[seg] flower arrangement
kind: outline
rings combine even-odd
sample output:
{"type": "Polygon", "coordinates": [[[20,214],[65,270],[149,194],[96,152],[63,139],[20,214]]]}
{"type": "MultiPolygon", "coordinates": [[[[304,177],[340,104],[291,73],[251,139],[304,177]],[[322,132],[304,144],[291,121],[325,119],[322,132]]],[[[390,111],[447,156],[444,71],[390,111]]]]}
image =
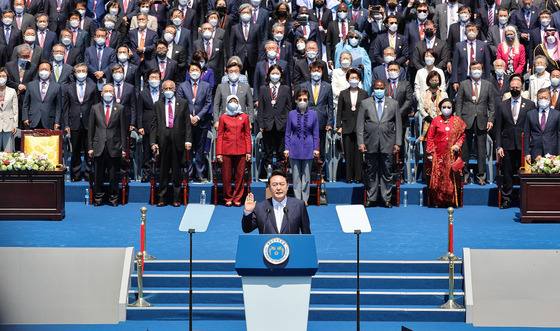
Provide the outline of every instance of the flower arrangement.
{"type": "Polygon", "coordinates": [[[57,168],[48,159],[47,154],[35,154],[31,155],[23,153],[17,152],[19,153],[0,152],[0,171],[53,171],[57,168]]]}
{"type": "Polygon", "coordinates": [[[547,174],[553,174],[560,173],[560,156],[555,156],[547,154],[543,157],[537,157],[535,162],[531,165],[530,170],[532,173],[547,174]]]}

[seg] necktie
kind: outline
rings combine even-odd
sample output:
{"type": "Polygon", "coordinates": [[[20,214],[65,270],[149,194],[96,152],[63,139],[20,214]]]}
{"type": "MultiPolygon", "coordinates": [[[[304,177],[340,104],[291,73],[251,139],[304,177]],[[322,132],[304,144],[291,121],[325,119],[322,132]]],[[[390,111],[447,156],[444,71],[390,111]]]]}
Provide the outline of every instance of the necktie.
{"type": "Polygon", "coordinates": [[[501,4],[501,0],[497,0],[497,5],[500,6],[501,4]]]}
{"type": "Polygon", "coordinates": [[[75,30],[73,30],[73,43],[75,46],[77,39],[77,31],[75,30]]]}
{"type": "Polygon", "coordinates": [[[275,85],[273,85],[272,94],[272,99],[273,101],[276,100],[277,96],[277,86],[275,85]]]}
{"type": "Polygon", "coordinates": [[[474,83],[474,94],[476,102],[478,102],[478,97],[479,93],[477,92],[479,91],[478,87],[478,83],[474,83]]]}
{"type": "Polygon", "coordinates": [[[57,64],[55,64],[55,75],[56,81],[57,83],[60,77],[60,66],[57,62],[57,64]]]}
{"type": "Polygon", "coordinates": [[[545,110],[542,110],[541,125],[541,129],[544,133],[546,122],[546,114],[545,110]]]}
{"type": "Polygon", "coordinates": [[[505,29],[504,27],[500,27],[501,32],[500,37],[501,35],[501,41],[502,43],[505,39],[505,29]]]}
{"type": "Polygon", "coordinates": [[[517,100],[513,99],[515,100],[512,100],[512,114],[514,121],[515,124],[517,120],[517,100]]]}
{"type": "Polygon", "coordinates": [[[45,32],[44,31],[39,33],[40,34],[39,43],[40,41],[40,46],[43,47],[44,47],[45,35],[44,37],[45,32]]]}
{"type": "Polygon", "coordinates": [[[68,50],[69,49],[65,49],[64,59],[64,63],[66,63],[67,62],[68,50]]]}
{"type": "Polygon", "coordinates": [[[395,48],[395,36],[393,34],[389,34],[390,40],[390,46],[393,48],[395,48]]]}
{"type": "Polygon", "coordinates": [[[392,82],[391,85],[391,94],[390,94],[393,99],[393,97],[394,93],[396,89],[396,82],[392,82]]]}
{"type": "Polygon", "coordinates": [[[319,88],[319,84],[315,83],[314,86],[314,93],[313,91],[314,97],[314,104],[317,105],[319,88]]]}
{"type": "Polygon", "coordinates": [[[111,30],[107,30],[106,45],[108,47],[109,47],[111,35],[112,31],[111,30]]]}
{"type": "Polygon", "coordinates": [[[422,41],[424,38],[424,23],[420,23],[420,37],[422,41]]]}
{"type": "Polygon", "coordinates": [[[110,116],[110,106],[108,105],[106,105],[106,110],[105,117],[107,126],[108,125],[110,116]]]}
{"type": "MultiPolygon", "coordinates": [[[[140,48],[144,48],[145,46],[145,29],[143,30],[141,30],[141,39],[139,41],[139,46],[140,48]]],[[[143,61],[144,57],[144,53],[142,53],[141,57],[141,61],[143,61]]]]}
{"type": "Polygon", "coordinates": [[[303,35],[305,38],[307,34],[306,30],[306,26],[304,26],[302,27],[303,31],[303,35]]]}
{"type": "Polygon", "coordinates": [[[248,37],[248,33],[249,27],[247,25],[243,25],[243,31],[245,40],[247,41],[248,37]]]}
{"type": "Polygon", "coordinates": [[[79,82],[81,83],[78,83],[79,87],[79,92],[78,96],[80,103],[82,103],[84,99],[84,85],[83,87],[84,83],[83,82],[79,82]]]}
{"type": "Polygon", "coordinates": [[[501,90],[503,85],[503,79],[501,78],[500,77],[498,81],[499,87],[500,91],[501,90]]]}
{"type": "Polygon", "coordinates": [[[23,78],[25,71],[25,66],[22,62],[22,64],[20,64],[19,73],[20,82],[24,81],[23,80],[23,78]]]}
{"type": "Polygon", "coordinates": [[[128,0],[124,0],[123,3],[123,10],[125,14],[127,12],[128,4],[129,4],[128,0]]]}
{"type": "Polygon", "coordinates": [[[44,80],[42,83],[41,93],[41,97],[43,101],[44,100],[46,92],[46,83],[44,80]]]}
{"type": "Polygon", "coordinates": [[[382,106],[383,103],[382,100],[379,100],[378,102],[377,111],[378,119],[381,120],[383,111],[382,106]]]}
{"type": "Polygon", "coordinates": [[[475,47],[473,42],[470,42],[470,61],[471,63],[475,61],[475,47]]]}
{"type": "Polygon", "coordinates": [[[9,45],[10,33],[10,27],[6,27],[5,30],[5,36],[6,44],[9,45]]]}
{"type": "Polygon", "coordinates": [[[165,75],[166,66],[166,62],[164,61],[160,61],[160,76],[161,80],[163,80],[165,75]]]}
{"type": "Polygon", "coordinates": [[[556,109],[557,96],[557,89],[554,89],[553,93],[552,102],[552,107],[556,109]]]}
{"type": "Polygon", "coordinates": [[[18,29],[21,29],[22,17],[22,15],[18,15],[16,20],[17,20],[18,29]]]}
{"type": "Polygon", "coordinates": [[[206,51],[205,49],[207,56],[207,58],[210,59],[211,55],[211,46],[209,41],[207,42],[206,43],[206,51]]]}
{"type": "Polygon", "coordinates": [[[488,9],[489,25],[489,26],[493,26],[494,24],[494,17],[493,8],[489,6],[488,9]]]}
{"type": "Polygon", "coordinates": [[[231,93],[232,95],[236,95],[236,90],[237,92],[236,85],[237,84],[232,84],[231,87],[231,93]]]}
{"type": "Polygon", "coordinates": [[[193,83],[192,89],[193,93],[193,99],[196,99],[197,91],[197,83],[195,83],[197,82],[193,83]]]}
{"type": "Polygon", "coordinates": [[[345,21],[341,21],[341,27],[342,33],[341,31],[342,37],[342,39],[345,39],[346,37],[346,28],[345,21]]]}
{"type": "Polygon", "coordinates": [[[168,103],[168,127],[173,128],[173,124],[174,118],[172,106],[171,100],[169,100],[168,103]]]}
{"type": "Polygon", "coordinates": [[[256,23],[257,19],[257,8],[253,8],[253,23],[256,23]]]}
{"type": "Polygon", "coordinates": [[[28,0],[26,2],[26,7],[29,8],[30,6],[30,2],[32,1],[28,0]]]}

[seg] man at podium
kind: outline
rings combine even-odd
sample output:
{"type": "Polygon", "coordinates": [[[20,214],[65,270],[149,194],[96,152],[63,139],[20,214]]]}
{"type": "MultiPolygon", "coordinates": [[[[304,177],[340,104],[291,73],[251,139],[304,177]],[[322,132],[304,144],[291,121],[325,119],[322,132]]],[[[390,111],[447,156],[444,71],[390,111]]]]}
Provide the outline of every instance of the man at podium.
{"type": "Polygon", "coordinates": [[[295,198],[287,197],[288,187],[288,182],[287,175],[281,171],[275,169],[268,180],[268,184],[272,195],[271,199],[264,200],[257,203],[254,199],[253,193],[249,193],[246,199],[244,213],[243,211],[242,226],[243,232],[248,233],[258,228],[260,234],[299,234],[301,228],[301,234],[311,234],[308,214],[304,202],[295,198]]]}

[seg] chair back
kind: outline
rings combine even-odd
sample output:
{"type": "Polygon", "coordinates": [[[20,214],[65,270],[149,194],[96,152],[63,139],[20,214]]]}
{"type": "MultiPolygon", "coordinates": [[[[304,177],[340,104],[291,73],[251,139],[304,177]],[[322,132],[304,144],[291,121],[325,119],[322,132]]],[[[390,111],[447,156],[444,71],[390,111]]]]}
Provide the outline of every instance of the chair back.
{"type": "Polygon", "coordinates": [[[63,130],[37,129],[34,130],[25,130],[21,131],[21,135],[22,151],[27,154],[33,155],[34,154],[46,154],[49,161],[53,163],[55,166],[63,164],[63,130]]]}

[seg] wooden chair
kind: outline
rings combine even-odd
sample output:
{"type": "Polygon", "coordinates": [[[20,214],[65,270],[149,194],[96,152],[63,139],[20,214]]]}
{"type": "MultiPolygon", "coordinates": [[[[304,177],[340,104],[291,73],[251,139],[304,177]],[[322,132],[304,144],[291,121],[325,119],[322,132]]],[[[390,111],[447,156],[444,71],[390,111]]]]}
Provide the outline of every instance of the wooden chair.
{"type": "Polygon", "coordinates": [[[64,164],[63,157],[63,130],[38,129],[33,130],[21,130],[21,139],[22,151],[27,154],[46,154],[49,161],[53,163],[56,166],[64,164]]]}
{"type": "MultiPolygon", "coordinates": [[[[218,184],[223,184],[222,163],[218,162],[216,158],[212,160],[213,168],[212,166],[213,172],[213,181],[214,187],[213,185],[214,205],[217,206],[218,204],[218,184]]],[[[243,184],[247,190],[246,194],[251,193],[252,173],[253,163],[251,159],[250,161],[246,162],[246,165],[244,173],[243,184]]],[[[232,183],[235,181],[232,179],[232,183]]],[[[234,174],[231,175],[234,177],[234,174]]]]}
{"type": "MultiPolygon", "coordinates": [[[[317,206],[320,206],[320,192],[323,176],[323,161],[319,157],[315,157],[313,161],[310,173],[310,185],[316,185],[317,206]]],[[[289,160],[284,160],[283,163],[284,171],[288,177],[288,183],[293,183],[293,174],[287,170],[291,168],[289,160]]]]}
{"type": "MultiPolygon", "coordinates": [[[[400,171],[401,168],[398,161],[399,159],[399,155],[400,151],[393,155],[396,161],[397,162],[393,162],[392,177],[392,181],[396,188],[395,191],[395,206],[398,207],[400,206],[400,187],[402,180],[402,175],[400,171]]],[[[366,172],[367,165],[365,159],[365,153],[364,155],[363,169],[364,187],[364,206],[367,202],[367,189],[366,185],[367,181],[366,172]]]]}
{"type": "MultiPolygon", "coordinates": [[[[121,167],[119,171],[119,179],[121,187],[121,195],[122,205],[128,204],[129,188],[130,179],[129,176],[129,172],[131,164],[130,155],[130,137],[127,137],[126,142],[126,151],[124,160],[121,163],[121,167]]],[[[95,181],[95,175],[94,162],[92,162],[92,173],[89,178],[89,195],[90,199],[89,204],[92,205],[94,198],[93,190],[95,181]]],[[[103,183],[109,183],[109,174],[105,171],[103,183]]]]}
{"type": "MultiPolygon", "coordinates": [[[[155,204],[155,198],[156,188],[158,185],[160,177],[159,166],[159,155],[157,155],[152,158],[152,168],[150,180],[150,197],[149,202],[150,206],[155,204]]],[[[182,167],[182,187],[181,187],[183,198],[183,205],[187,205],[189,198],[189,178],[188,171],[186,165],[188,162],[190,154],[190,151],[187,150],[185,156],[186,154],[185,163],[182,167]]]]}
{"type": "MultiPolygon", "coordinates": [[[[497,159],[497,165],[496,163],[497,169],[496,182],[498,189],[498,207],[502,207],[502,187],[504,183],[504,178],[502,170],[502,159],[498,154],[497,159]]],[[[523,145],[524,138],[524,133],[522,133],[521,138],[521,160],[520,165],[521,165],[520,169],[525,169],[524,144],[523,145]]],[[[518,175],[514,173],[513,180],[513,185],[520,185],[520,180],[518,175]]]]}

